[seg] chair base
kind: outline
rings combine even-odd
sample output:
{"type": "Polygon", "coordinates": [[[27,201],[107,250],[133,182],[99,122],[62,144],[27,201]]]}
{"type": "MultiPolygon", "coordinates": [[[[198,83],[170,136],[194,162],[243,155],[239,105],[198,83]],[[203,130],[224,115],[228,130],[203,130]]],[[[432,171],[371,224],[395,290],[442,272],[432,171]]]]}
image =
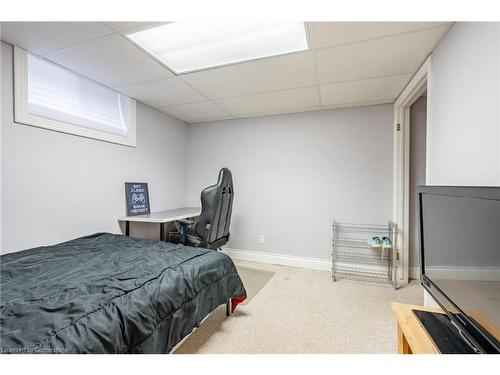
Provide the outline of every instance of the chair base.
{"type": "Polygon", "coordinates": [[[186,246],[199,247],[205,248],[213,250],[221,250],[223,245],[227,243],[229,239],[229,236],[224,237],[210,243],[206,244],[201,238],[195,237],[191,235],[186,235],[182,236],[177,232],[170,232],[168,238],[169,242],[176,243],[180,243],[186,246]]]}

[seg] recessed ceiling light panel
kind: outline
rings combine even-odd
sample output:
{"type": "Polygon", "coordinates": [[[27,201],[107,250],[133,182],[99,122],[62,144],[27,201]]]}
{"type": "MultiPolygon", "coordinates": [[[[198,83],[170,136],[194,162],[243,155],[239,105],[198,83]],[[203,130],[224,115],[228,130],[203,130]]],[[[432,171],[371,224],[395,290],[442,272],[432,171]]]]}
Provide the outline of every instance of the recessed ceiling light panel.
{"type": "Polygon", "coordinates": [[[175,22],[126,35],[133,42],[160,61],[177,74],[185,73],[262,58],[307,50],[309,47],[305,23],[300,22],[267,23],[245,22],[231,23],[209,22],[175,22]]]}

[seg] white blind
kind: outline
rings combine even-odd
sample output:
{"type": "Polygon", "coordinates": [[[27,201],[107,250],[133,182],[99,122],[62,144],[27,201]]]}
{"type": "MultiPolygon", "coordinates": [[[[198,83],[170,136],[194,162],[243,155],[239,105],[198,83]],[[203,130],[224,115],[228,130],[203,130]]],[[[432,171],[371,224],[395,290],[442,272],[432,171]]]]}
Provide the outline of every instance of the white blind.
{"type": "Polygon", "coordinates": [[[28,113],[34,115],[78,126],[97,130],[116,135],[126,136],[129,130],[132,119],[131,99],[115,91],[96,82],[72,72],[58,65],[28,53],[28,113]]]}

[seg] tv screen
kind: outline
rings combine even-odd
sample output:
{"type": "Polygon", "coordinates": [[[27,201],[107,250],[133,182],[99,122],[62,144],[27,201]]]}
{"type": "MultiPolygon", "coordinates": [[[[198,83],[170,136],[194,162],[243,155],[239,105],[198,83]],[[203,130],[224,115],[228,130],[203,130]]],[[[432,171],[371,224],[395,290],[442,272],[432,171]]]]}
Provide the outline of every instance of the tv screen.
{"type": "Polygon", "coordinates": [[[490,187],[453,187],[427,186],[419,188],[421,263],[421,280],[424,287],[448,314],[453,323],[478,352],[500,352],[498,337],[500,324],[500,188],[490,187]]]}

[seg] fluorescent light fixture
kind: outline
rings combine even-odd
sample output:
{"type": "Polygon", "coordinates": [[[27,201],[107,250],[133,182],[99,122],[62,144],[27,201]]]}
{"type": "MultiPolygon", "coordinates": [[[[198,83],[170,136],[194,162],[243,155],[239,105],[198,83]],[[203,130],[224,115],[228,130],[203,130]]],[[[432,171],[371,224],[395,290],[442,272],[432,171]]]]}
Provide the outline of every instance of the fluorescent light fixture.
{"type": "Polygon", "coordinates": [[[175,73],[179,74],[247,61],[261,58],[308,50],[308,41],[305,24],[301,22],[268,23],[258,22],[232,22],[228,23],[212,22],[173,22],[168,24],[125,35],[133,42],[160,61],[175,73]]]}

